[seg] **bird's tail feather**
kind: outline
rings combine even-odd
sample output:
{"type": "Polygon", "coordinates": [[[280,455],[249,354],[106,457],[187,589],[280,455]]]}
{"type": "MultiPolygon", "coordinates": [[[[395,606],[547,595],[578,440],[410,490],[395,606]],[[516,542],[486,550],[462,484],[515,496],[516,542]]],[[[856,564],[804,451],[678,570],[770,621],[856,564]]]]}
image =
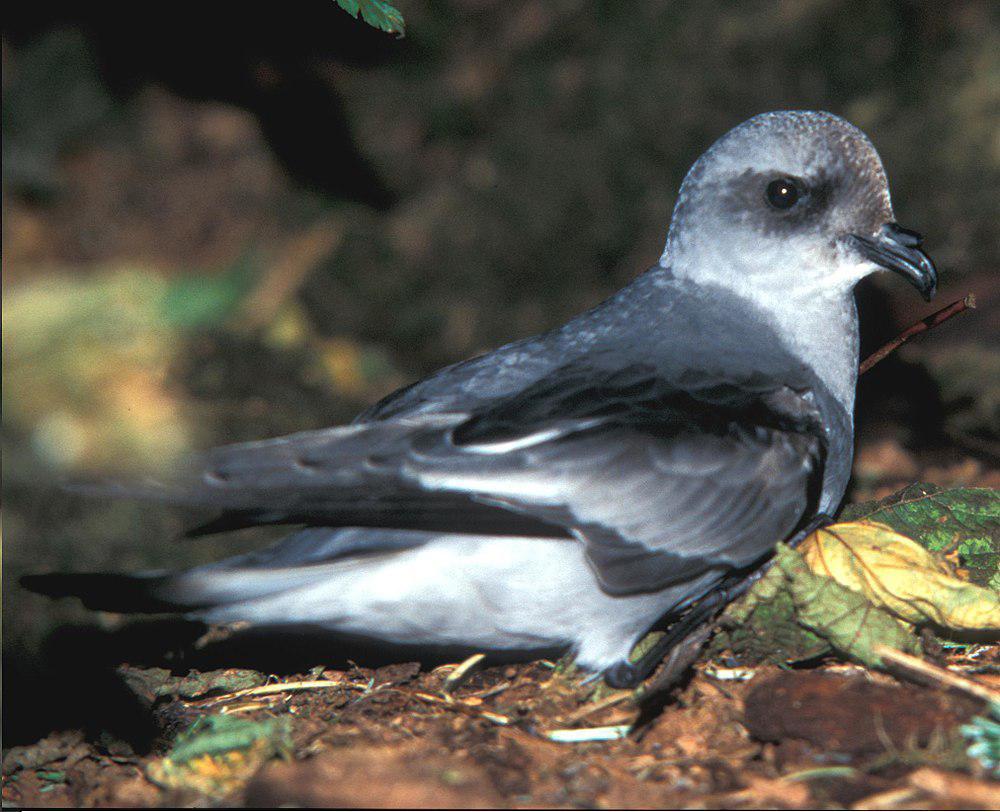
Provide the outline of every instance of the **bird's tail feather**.
{"type": "Polygon", "coordinates": [[[312,583],[323,576],[322,567],[294,567],[269,569],[229,568],[210,565],[185,571],[130,574],[92,573],[73,574],[59,573],[23,576],[21,583],[26,589],[52,597],[77,597],[90,609],[128,613],[166,613],[193,612],[260,598],[312,583]]]}
{"type": "Polygon", "coordinates": [[[90,609],[131,613],[149,613],[174,612],[189,608],[183,604],[159,596],[164,586],[169,583],[170,576],[161,574],[135,574],[89,573],[76,574],[62,573],[23,576],[20,580],[22,586],[34,592],[54,598],[77,597],[90,609]]]}

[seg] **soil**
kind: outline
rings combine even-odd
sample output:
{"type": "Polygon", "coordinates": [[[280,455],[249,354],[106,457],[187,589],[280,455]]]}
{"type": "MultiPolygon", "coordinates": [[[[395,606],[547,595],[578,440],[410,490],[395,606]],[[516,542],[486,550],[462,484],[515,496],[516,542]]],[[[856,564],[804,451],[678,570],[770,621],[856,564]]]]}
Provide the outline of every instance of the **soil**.
{"type": "MultiPolygon", "coordinates": [[[[162,806],[212,803],[230,806],[505,808],[511,807],[890,808],[990,808],[1000,801],[1000,785],[967,757],[958,726],[982,710],[980,702],[936,688],[918,687],[857,667],[827,663],[803,670],[729,669],[703,663],[679,692],[637,706],[628,692],[612,692],[557,663],[541,662],[483,668],[456,686],[446,682],[454,664],[423,671],[416,662],[374,669],[321,670],[269,679],[267,693],[259,687],[182,699],[165,695],[145,707],[159,734],[148,754],[106,736],[88,740],[78,731],[57,733],[31,746],[10,749],[3,760],[3,802],[19,806],[162,806]],[[189,786],[163,787],[153,780],[173,737],[199,717],[220,714],[253,720],[290,719],[290,740],[283,754],[238,771],[222,793],[206,794],[189,786]],[[591,738],[623,723],[635,726],[624,740],[565,743],[551,740],[552,731],[574,729],[591,738]]],[[[950,657],[953,668],[976,672],[979,682],[1000,688],[1000,646],[979,646],[950,657]]],[[[228,685],[234,674],[220,672],[194,676],[228,685]]]]}

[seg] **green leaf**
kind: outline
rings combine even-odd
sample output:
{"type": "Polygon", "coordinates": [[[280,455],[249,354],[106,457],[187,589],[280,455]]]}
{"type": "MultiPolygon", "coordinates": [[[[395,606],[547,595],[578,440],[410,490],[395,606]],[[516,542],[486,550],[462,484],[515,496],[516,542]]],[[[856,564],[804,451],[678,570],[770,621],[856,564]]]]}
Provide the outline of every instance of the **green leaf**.
{"type": "Polygon", "coordinates": [[[153,782],[163,787],[197,793],[215,798],[228,797],[245,785],[267,760],[277,756],[288,757],[293,749],[290,718],[284,717],[256,721],[232,715],[219,714],[200,718],[187,730],[179,735],[166,757],[148,762],[145,775],[153,782]]]}
{"type": "Polygon", "coordinates": [[[841,585],[832,579],[813,572],[799,553],[784,544],[779,544],[776,551],[774,567],[783,574],[793,601],[798,622],[829,642],[834,649],[865,665],[878,667],[883,664],[874,651],[876,644],[882,644],[898,650],[915,653],[919,651],[919,643],[914,633],[886,612],[872,605],[864,596],[841,585]]]}
{"type": "Polygon", "coordinates": [[[990,707],[990,718],[983,716],[974,717],[969,723],[961,728],[962,735],[970,742],[967,752],[969,756],[979,761],[982,766],[996,777],[1000,779],[1000,702],[993,701],[990,707]]]}
{"type": "Polygon", "coordinates": [[[830,652],[830,644],[797,621],[794,603],[784,575],[779,568],[772,567],[749,593],[728,607],[720,622],[721,630],[713,639],[709,647],[709,656],[720,656],[729,651],[746,665],[775,664],[805,660],[830,652]]]}
{"type": "Polygon", "coordinates": [[[258,275],[258,268],[251,259],[244,257],[222,273],[187,276],[179,278],[171,283],[160,301],[159,309],[160,314],[169,326],[184,329],[218,325],[230,316],[253,287],[258,275]]]}
{"type": "Polygon", "coordinates": [[[778,544],[773,565],[759,582],[742,598],[728,608],[722,620],[723,631],[710,646],[710,654],[720,655],[727,648],[748,664],[785,662],[804,659],[834,650],[868,666],[878,666],[882,663],[873,648],[879,643],[904,651],[914,652],[920,647],[915,634],[887,612],[872,605],[864,596],[841,585],[832,579],[812,572],[800,553],[783,544],[778,544]]]}
{"type": "Polygon", "coordinates": [[[167,758],[178,765],[202,756],[215,756],[232,752],[248,750],[259,742],[267,742],[269,751],[276,754],[289,749],[289,722],[287,718],[265,720],[259,722],[231,715],[219,715],[199,718],[187,731],[179,735],[167,758]]]}
{"type": "Polygon", "coordinates": [[[958,552],[962,566],[969,570],[969,580],[979,585],[1000,589],[1000,491],[988,488],[963,488],[943,489],[928,483],[916,483],[884,499],[849,506],[844,509],[839,521],[866,519],[882,523],[915,540],[933,552],[958,552]]]}
{"type": "Polygon", "coordinates": [[[861,594],[873,605],[910,624],[921,625],[929,623],[943,630],[977,632],[1000,629],[1000,592],[974,584],[958,576],[939,554],[931,552],[914,540],[895,531],[883,524],[863,520],[855,522],[839,523],[819,529],[802,542],[797,549],[813,572],[832,578],[844,587],[861,594]]]}
{"type": "Polygon", "coordinates": [[[401,37],[405,36],[405,23],[401,12],[384,0],[336,0],[338,5],[357,20],[359,13],[365,22],[376,29],[401,37]]]}

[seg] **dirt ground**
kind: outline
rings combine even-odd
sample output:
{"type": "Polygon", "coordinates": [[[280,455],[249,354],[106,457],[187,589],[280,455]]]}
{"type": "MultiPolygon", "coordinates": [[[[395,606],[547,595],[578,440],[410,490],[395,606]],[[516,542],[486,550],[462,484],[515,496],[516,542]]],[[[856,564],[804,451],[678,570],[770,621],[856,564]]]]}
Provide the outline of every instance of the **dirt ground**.
{"type": "MultiPolygon", "coordinates": [[[[451,664],[423,672],[417,663],[345,671],[324,669],[278,678],[229,671],[202,675],[205,686],[235,678],[260,680],[259,686],[220,693],[217,687],[189,700],[166,695],[147,704],[160,736],[151,754],[136,755],[121,741],[88,742],[79,731],[57,733],[32,746],[11,749],[3,759],[3,803],[21,806],[166,806],[180,805],[348,807],[821,808],[995,808],[1000,798],[1000,785],[968,758],[957,726],[981,712],[981,703],[961,694],[900,682],[889,676],[833,662],[796,670],[724,668],[717,663],[702,664],[679,693],[636,706],[630,693],[609,691],[545,660],[528,664],[488,667],[450,685],[451,664]],[[183,776],[162,757],[170,738],[206,714],[259,721],[287,720],[282,747],[266,752],[258,742],[237,753],[205,755],[187,762],[183,776]],[[553,742],[560,736],[598,737],[634,722],[634,731],[619,741],[553,742]]],[[[1000,646],[977,646],[945,659],[956,674],[973,675],[980,684],[1000,688],[1000,646]]],[[[147,675],[141,695],[160,677],[147,675]]],[[[142,673],[133,671],[133,685],[142,683],[142,673]]]]}

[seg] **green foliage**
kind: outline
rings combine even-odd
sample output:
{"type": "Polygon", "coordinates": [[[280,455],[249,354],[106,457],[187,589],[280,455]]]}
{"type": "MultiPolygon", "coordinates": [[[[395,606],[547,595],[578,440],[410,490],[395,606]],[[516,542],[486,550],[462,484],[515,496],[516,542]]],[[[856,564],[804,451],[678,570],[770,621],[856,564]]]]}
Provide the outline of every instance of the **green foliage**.
{"type": "Polygon", "coordinates": [[[273,754],[287,752],[291,746],[289,739],[290,720],[286,718],[255,721],[231,715],[219,715],[199,718],[187,731],[179,735],[167,758],[175,764],[181,764],[203,756],[215,756],[249,749],[260,742],[265,742],[268,750],[273,754]]]}
{"type": "Polygon", "coordinates": [[[371,26],[384,32],[394,34],[400,37],[405,36],[405,24],[401,12],[383,0],[337,0],[337,4],[345,11],[357,20],[359,12],[363,20],[371,26]]]}
{"type": "Polygon", "coordinates": [[[862,595],[810,570],[800,554],[781,543],[776,552],[775,567],[784,577],[794,605],[798,622],[824,639],[837,651],[868,666],[881,666],[881,660],[873,651],[879,643],[901,651],[915,652],[919,650],[919,643],[914,633],[885,611],[874,606],[862,595]]]}
{"type": "Polygon", "coordinates": [[[219,714],[200,718],[187,730],[178,736],[173,747],[166,757],[149,763],[146,768],[147,777],[155,783],[166,788],[194,792],[216,798],[225,798],[243,786],[264,762],[276,756],[287,757],[292,753],[291,720],[288,716],[257,721],[232,715],[219,714]]]}
{"type": "Polygon", "coordinates": [[[251,260],[245,257],[220,274],[194,274],[181,277],[171,282],[159,303],[159,313],[168,325],[180,329],[190,329],[205,326],[218,326],[234,313],[242,300],[253,287],[257,279],[257,268],[251,260]]]}
{"type": "Polygon", "coordinates": [[[966,753],[977,760],[996,777],[1000,779],[1000,702],[993,702],[990,707],[989,718],[982,716],[974,717],[969,724],[962,726],[961,731],[964,736],[970,743],[966,753]]]}
{"type": "Polygon", "coordinates": [[[709,649],[710,656],[717,656],[730,651],[742,662],[749,664],[780,664],[808,659],[827,653],[831,650],[829,643],[797,621],[794,603],[781,570],[771,569],[749,594],[731,606],[721,620],[722,629],[713,639],[709,649]]]}
{"type": "Polygon", "coordinates": [[[918,650],[914,626],[929,622],[948,629],[996,629],[997,540],[1000,529],[1000,493],[982,488],[944,490],[928,484],[915,484],[883,500],[847,507],[843,515],[852,521],[832,526],[807,539],[798,551],[779,544],[772,567],[747,595],[729,607],[709,653],[717,655],[729,650],[748,663],[779,662],[803,658],[832,649],[872,667],[880,664],[873,647],[879,643],[905,651],[918,650]],[[942,554],[957,554],[968,573],[953,574],[942,559],[942,554]]]}
{"type": "Polygon", "coordinates": [[[864,596],[871,604],[887,611],[900,620],[915,625],[932,624],[940,629],[958,632],[1000,629],[1000,592],[969,582],[954,571],[939,553],[931,552],[914,540],[883,524],[862,520],[857,522],[841,523],[821,529],[803,542],[799,549],[809,567],[817,574],[830,577],[843,586],[864,596]]]}
{"type": "Polygon", "coordinates": [[[1000,589],[1000,491],[987,488],[965,488],[943,489],[929,483],[916,483],[884,499],[848,506],[841,515],[841,522],[866,519],[886,524],[898,532],[915,540],[933,552],[958,552],[962,566],[969,570],[969,580],[979,585],[1000,589]]]}
{"type": "Polygon", "coordinates": [[[732,627],[730,638],[743,646],[744,651],[771,652],[759,659],[774,661],[774,652],[780,651],[789,659],[821,653],[829,648],[866,665],[879,666],[880,660],[873,650],[877,643],[905,651],[918,651],[919,644],[914,633],[886,612],[870,604],[863,595],[848,589],[832,579],[812,572],[800,554],[782,543],[777,549],[773,566],[748,594],[726,612],[732,627]]]}

